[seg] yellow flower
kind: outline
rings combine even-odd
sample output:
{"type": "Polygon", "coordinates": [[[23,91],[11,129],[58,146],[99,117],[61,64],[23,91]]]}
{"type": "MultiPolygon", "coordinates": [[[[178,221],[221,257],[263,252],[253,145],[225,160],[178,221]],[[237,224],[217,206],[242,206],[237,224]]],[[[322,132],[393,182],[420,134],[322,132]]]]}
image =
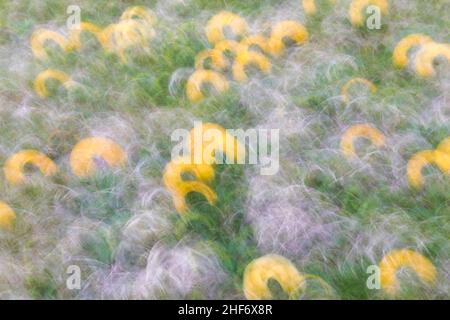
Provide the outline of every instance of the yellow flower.
{"type": "Polygon", "coordinates": [[[44,98],[49,96],[49,92],[46,86],[46,80],[53,79],[58,81],[67,89],[74,87],[77,83],[71,79],[68,75],[63,72],[59,70],[52,69],[48,69],[38,74],[34,81],[34,90],[40,97],[44,98]]]}
{"type": "Polygon", "coordinates": [[[155,24],[157,19],[156,16],[153,11],[143,6],[134,6],[126,9],[123,13],[120,18],[120,20],[139,19],[144,21],[149,25],[151,26],[155,24]]]}
{"type": "Polygon", "coordinates": [[[249,28],[245,20],[240,16],[230,12],[222,11],[216,15],[211,18],[208,22],[206,28],[206,33],[208,41],[212,44],[215,44],[220,41],[226,39],[224,32],[225,27],[229,27],[235,36],[243,36],[247,33],[249,28]]]}
{"type": "Polygon", "coordinates": [[[450,137],[449,137],[445,139],[438,145],[437,150],[441,151],[445,153],[450,154],[450,137]]]}
{"type": "Polygon", "coordinates": [[[207,49],[202,51],[196,56],[195,61],[195,67],[197,70],[202,69],[204,69],[204,64],[207,59],[211,59],[211,64],[214,69],[218,70],[222,70],[226,68],[228,64],[222,53],[218,50],[214,49],[207,49]]]}
{"type": "Polygon", "coordinates": [[[167,164],[163,176],[163,182],[171,194],[173,199],[174,205],[178,213],[183,214],[188,210],[185,198],[190,192],[196,192],[204,195],[208,202],[213,206],[217,200],[217,196],[213,190],[205,184],[214,179],[214,171],[212,166],[208,164],[194,164],[190,156],[186,156],[174,160],[167,164]],[[195,175],[196,180],[183,180],[183,174],[190,173],[195,175]]]}
{"type": "Polygon", "coordinates": [[[77,143],[70,154],[70,165],[73,172],[76,176],[83,178],[92,175],[95,171],[96,167],[94,159],[98,157],[103,160],[111,167],[124,165],[127,160],[127,155],[120,145],[109,139],[100,137],[92,137],[81,140],[77,143]]]}
{"type": "Polygon", "coordinates": [[[215,51],[221,54],[223,59],[225,60],[226,65],[224,69],[229,66],[229,62],[226,56],[227,53],[231,54],[232,56],[236,57],[239,52],[245,49],[245,47],[239,42],[233,41],[235,40],[231,40],[225,39],[227,40],[222,40],[216,43],[215,48],[214,46],[215,51]]]}
{"type": "Polygon", "coordinates": [[[414,46],[420,46],[427,43],[433,42],[433,39],[431,37],[421,34],[411,34],[400,41],[395,48],[393,55],[393,61],[395,66],[400,68],[404,68],[409,64],[408,51],[414,46]]]}
{"type": "Polygon", "coordinates": [[[272,254],[264,256],[252,261],[245,269],[243,279],[243,287],[246,298],[250,300],[272,299],[272,295],[268,286],[269,279],[273,279],[277,281],[290,298],[293,298],[300,289],[305,289],[306,283],[306,279],[289,260],[281,256],[272,254]]]}
{"type": "Polygon", "coordinates": [[[112,24],[103,30],[100,36],[104,44],[105,50],[118,54],[123,63],[127,63],[125,52],[128,48],[137,47],[147,50],[149,49],[149,41],[154,37],[155,33],[154,29],[147,24],[142,22],[137,19],[129,19],[127,20],[120,20],[117,24],[112,24]]]}
{"type": "Polygon", "coordinates": [[[261,35],[251,35],[253,36],[246,37],[242,39],[240,43],[242,47],[242,50],[249,51],[251,51],[253,46],[259,47],[260,50],[264,53],[270,53],[270,49],[268,39],[261,35]]]}
{"type": "Polygon", "coordinates": [[[389,4],[387,0],[353,0],[350,6],[349,12],[350,20],[353,26],[362,27],[364,24],[364,18],[363,9],[364,9],[371,5],[377,6],[380,10],[382,14],[387,14],[389,9],[389,4]]]}
{"type": "Polygon", "coordinates": [[[450,154],[443,151],[438,148],[437,150],[427,150],[421,151],[415,154],[409,161],[407,167],[407,175],[410,185],[416,188],[422,187],[424,183],[424,179],[422,175],[422,170],[425,166],[435,164],[444,173],[450,173],[450,154]]]}
{"type": "Polygon", "coordinates": [[[369,88],[372,93],[376,93],[377,89],[377,87],[370,81],[366,79],[362,78],[354,78],[350,80],[342,87],[341,94],[344,103],[348,104],[350,100],[349,97],[348,93],[350,88],[354,85],[359,83],[365,85],[369,88]]]}
{"type": "Polygon", "coordinates": [[[9,158],[6,162],[3,169],[6,178],[9,183],[16,185],[24,183],[26,178],[25,179],[24,169],[25,165],[30,164],[35,165],[40,171],[40,172],[46,176],[54,175],[58,171],[57,167],[52,160],[45,155],[35,150],[22,150],[9,158]]]}
{"type": "MultiPolygon", "coordinates": [[[[302,4],[305,12],[306,14],[311,16],[316,14],[317,13],[317,9],[316,5],[315,0],[302,0],[302,4]]],[[[329,0],[333,5],[336,3],[336,0],[329,0]]]]}
{"type": "Polygon", "coordinates": [[[422,77],[430,77],[436,74],[433,65],[434,60],[439,57],[443,57],[447,59],[448,62],[450,62],[450,44],[434,43],[435,42],[424,44],[422,48],[417,55],[415,62],[415,66],[417,74],[422,77]]]}
{"type": "Polygon", "coordinates": [[[385,142],[385,137],[382,132],[368,124],[361,124],[353,126],[346,130],[344,134],[341,139],[341,143],[340,144],[341,150],[345,156],[349,157],[356,156],[356,152],[355,152],[353,143],[355,138],[361,137],[369,139],[372,143],[378,147],[384,146],[385,142]]]}
{"type": "Polygon", "coordinates": [[[247,81],[248,79],[245,69],[246,67],[251,65],[255,65],[265,74],[270,74],[272,66],[270,61],[263,54],[253,51],[242,50],[237,55],[232,69],[234,80],[241,82],[247,81]]]}
{"type": "Polygon", "coordinates": [[[211,84],[218,92],[223,92],[228,90],[229,86],[228,82],[224,76],[219,73],[209,70],[196,70],[190,77],[187,82],[186,88],[186,92],[188,99],[192,102],[197,102],[201,101],[204,97],[202,90],[202,86],[207,83],[211,84]]]}
{"type": "Polygon", "coordinates": [[[438,149],[434,151],[434,162],[443,173],[449,174],[450,172],[450,153],[446,153],[438,149]]]}
{"type": "Polygon", "coordinates": [[[408,161],[407,168],[407,174],[408,180],[410,185],[416,188],[420,187],[424,184],[424,180],[422,174],[422,169],[426,166],[432,164],[434,159],[434,150],[424,150],[426,151],[421,151],[417,153],[408,161]]]}
{"type": "Polygon", "coordinates": [[[275,56],[279,56],[283,52],[285,48],[284,42],[285,38],[289,38],[295,42],[298,45],[302,44],[308,41],[309,35],[307,29],[301,24],[295,21],[286,20],[276,24],[272,30],[271,35],[269,41],[269,46],[271,54],[275,56]]]}
{"type": "Polygon", "coordinates": [[[396,275],[397,271],[401,268],[406,267],[412,269],[419,277],[423,281],[427,283],[433,283],[435,280],[437,272],[432,262],[422,255],[414,251],[406,249],[394,250],[385,255],[379,265],[381,278],[380,279],[382,289],[388,294],[392,296],[397,294],[400,287],[396,275]]]}
{"type": "Polygon", "coordinates": [[[102,29],[94,24],[89,22],[81,22],[79,26],[79,27],[71,29],[71,31],[69,37],[69,47],[72,49],[78,50],[82,47],[81,38],[81,33],[84,32],[88,32],[94,35],[99,42],[103,47],[106,45],[106,40],[103,33],[102,34],[102,29]]]}
{"type": "Polygon", "coordinates": [[[245,163],[245,148],[237,139],[237,138],[231,135],[222,127],[216,124],[210,123],[202,123],[201,125],[193,128],[190,132],[188,140],[189,143],[188,147],[195,163],[199,163],[212,164],[216,162],[216,153],[219,152],[227,156],[228,159],[232,160],[236,163],[245,163]]]}
{"type": "Polygon", "coordinates": [[[3,229],[10,230],[16,218],[16,214],[15,213],[10,206],[5,203],[1,201],[0,202],[0,228],[3,229]]]}
{"type": "Polygon", "coordinates": [[[66,38],[60,34],[56,32],[50,30],[44,29],[37,29],[32,35],[30,39],[30,43],[32,51],[35,57],[41,60],[44,60],[48,58],[48,56],[44,48],[45,42],[50,40],[54,42],[64,51],[69,51],[69,44],[66,38]]]}

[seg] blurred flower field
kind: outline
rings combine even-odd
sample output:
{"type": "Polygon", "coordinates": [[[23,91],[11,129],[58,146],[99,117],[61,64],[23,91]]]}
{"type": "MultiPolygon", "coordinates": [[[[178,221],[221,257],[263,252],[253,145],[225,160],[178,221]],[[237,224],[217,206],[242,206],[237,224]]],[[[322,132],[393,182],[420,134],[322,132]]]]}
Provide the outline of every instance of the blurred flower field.
{"type": "MultiPolygon", "coordinates": [[[[72,0],[0,0],[0,236],[0,299],[450,299],[450,0],[389,0],[144,0],[140,1],[72,0]],[[261,175],[261,165],[215,163],[214,157],[201,164],[184,163],[172,157],[172,133],[181,128],[194,135],[197,122],[218,130],[225,140],[225,129],[279,130],[279,168],[275,175],[261,175]],[[79,9],[81,23],[72,29],[70,23],[79,9]]],[[[230,158],[221,141],[213,150],[230,158]]],[[[241,153],[247,142],[237,141],[236,148],[241,153]]]]}

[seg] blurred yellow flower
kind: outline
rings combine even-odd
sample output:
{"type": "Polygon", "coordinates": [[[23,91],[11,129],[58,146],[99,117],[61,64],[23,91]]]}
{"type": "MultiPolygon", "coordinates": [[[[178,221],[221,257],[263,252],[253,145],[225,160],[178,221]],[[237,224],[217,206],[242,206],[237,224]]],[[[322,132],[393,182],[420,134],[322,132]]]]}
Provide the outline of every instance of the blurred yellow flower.
{"type": "Polygon", "coordinates": [[[3,169],[6,178],[8,182],[14,185],[18,185],[24,183],[26,179],[24,172],[25,165],[30,164],[38,168],[43,175],[48,176],[54,175],[58,171],[57,167],[52,160],[45,155],[35,150],[23,150],[11,156],[6,162],[3,169]]]}
{"type": "Polygon", "coordinates": [[[70,154],[70,165],[73,172],[76,176],[83,178],[91,175],[96,171],[95,157],[99,157],[107,163],[111,167],[121,166],[125,164],[127,160],[127,155],[120,145],[110,139],[101,137],[92,137],[81,140],[77,143],[70,154]]]}
{"type": "Polygon", "coordinates": [[[238,141],[236,137],[229,134],[224,128],[219,125],[211,123],[202,123],[201,126],[194,127],[190,132],[188,139],[188,147],[195,163],[215,164],[216,158],[216,153],[219,152],[227,156],[228,159],[232,159],[236,163],[244,163],[245,159],[245,147],[238,141]]]}
{"type": "Polygon", "coordinates": [[[234,79],[239,82],[243,82],[248,80],[245,68],[249,66],[253,66],[254,65],[258,67],[264,74],[269,74],[271,71],[272,65],[268,58],[264,55],[256,51],[252,51],[242,50],[237,54],[232,70],[234,79]]]}
{"type": "Polygon", "coordinates": [[[212,181],[214,178],[214,170],[212,166],[208,164],[194,164],[190,156],[186,156],[173,160],[167,164],[163,176],[163,182],[171,194],[173,199],[174,205],[178,213],[185,214],[188,208],[185,197],[192,192],[200,193],[206,198],[209,204],[214,205],[217,199],[217,194],[205,183],[212,181]],[[190,173],[195,176],[196,180],[183,180],[183,174],[190,173]]]}
{"type": "MultiPolygon", "coordinates": [[[[302,0],[302,4],[305,12],[306,14],[311,16],[316,14],[317,12],[316,0],[302,0]]],[[[333,5],[336,4],[336,0],[329,0],[333,5]]]]}
{"type": "Polygon", "coordinates": [[[202,86],[206,84],[210,84],[219,92],[223,92],[228,90],[229,86],[227,79],[221,74],[211,70],[196,70],[189,78],[186,87],[186,92],[188,99],[192,102],[198,102],[205,98],[202,92],[202,86]]]}
{"type": "Polygon", "coordinates": [[[424,44],[422,48],[419,52],[416,57],[415,64],[415,68],[418,75],[422,77],[430,77],[435,75],[435,70],[433,64],[434,60],[440,57],[445,58],[450,63],[450,44],[436,43],[433,42],[424,44]]]}
{"type": "Polygon", "coordinates": [[[389,9],[389,2],[386,0],[353,0],[350,6],[349,11],[350,20],[353,26],[362,27],[364,24],[364,19],[365,15],[362,10],[372,5],[379,8],[382,14],[387,14],[389,9]]]}
{"type": "Polygon", "coordinates": [[[290,298],[294,298],[300,289],[305,289],[306,285],[306,279],[289,260],[281,256],[270,254],[254,260],[245,268],[243,279],[243,287],[246,298],[250,300],[255,300],[272,299],[272,295],[268,286],[269,279],[273,279],[277,281],[283,290],[288,294],[290,298]]]}
{"type": "Polygon", "coordinates": [[[38,74],[34,81],[34,90],[40,97],[44,98],[49,96],[49,92],[46,85],[46,80],[53,79],[59,81],[67,90],[77,85],[77,82],[73,81],[67,74],[59,70],[53,69],[48,69],[38,74]]]}
{"type": "Polygon", "coordinates": [[[396,274],[399,269],[405,267],[413,270],[423,282],[429,283],[433,283],[435,280],[437,272],[432,262],[422,255],[414,251],[406,249],[394,250],[385,255],[379,265],[381,278],[380,279],[381,288],[388,294],[392,296],[396,295],[400,289],[400,285],[397,279],[396,274]]]}
{"type": "Polygon", "coordinates": [[[264,53],[268,54],[270,53],[270,49],[268,39],[262,35],[257,34],[259,35],[254,35],[243,38],[240,43],[242,47],[242,50],[249,51],[251,51],[253,47],[257,47],[264,53]]]}
{"type": "Polygon", "coordinates": [[[362,78],[354,78],[350,80],[342,87],[341,93],[342,99],[344,103],[348,104],[350,100],[349,95],[349,91],[352,86],[356,84],[363,84],[367,86],[373,94],[377,92],[377,87],[370,81],[366,79],[362,78]]]}
{"type": "Polygon", "coordinates": [[[224,32],[225,28],[227,27],[232,31],[235,36],[245,36],[249,29],[247,22],[243,18],[236,14],[226,11],[222,11],[214,16],[207,22],[206,29],[206,33],[208,41],[212,44],[216,44],[218,42],[227,38],[224,32]]]}
{"type": "Polygon", "coordinates": [[[413,34],[409,35],[401,40],[397,45],[394,50],[393,57],[393,62],[395,66],[400,68],[404,68],[409,64],[408,51],[414,46],[420,46],[427,43],[433,42],[432,38],[426,35],[421,34],[413,34]]]}
{"type": "Polygon", "coordinates": [[[126,20],[121,20],[115,24],[111,24],[102,31],[101,38],[105,43],[104,47],[107,51],[115,53],[119,56],[122,62],[125,63],[128,61],[125,53],[128,48],[134,47],[140,48],[145,50],[149,50],[149,42],[155,35],[154,29],[145,23],[143,23],[137,19],[130,19],[126,20]]]}
{"type": "Polygon", "coordinates": [[[69,43],[66,38],[57,32],[45,29],[39,29],[34,31],[30,39],[30,43],[32,51],[35,57],[41,60],[44,60],[48,58],[47,52],[45,50],[44,46],[45,42],[50,41],[54,42],[64,51],[68,51],[70,48],[69,43]]]}
{"type": "Polygon", "coordinates": [[[1,201],[0,202],[0,227],[1,229],[10,230],[16,218],[16,214],[15,213],[10,206],[5,203],[1,201]]]}

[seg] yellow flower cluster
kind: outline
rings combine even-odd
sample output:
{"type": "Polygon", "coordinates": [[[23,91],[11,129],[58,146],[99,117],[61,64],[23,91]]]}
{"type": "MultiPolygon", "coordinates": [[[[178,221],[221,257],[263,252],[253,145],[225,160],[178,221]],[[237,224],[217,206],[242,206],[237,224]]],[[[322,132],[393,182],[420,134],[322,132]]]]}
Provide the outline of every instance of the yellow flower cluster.
{"type": "Polygon", "coordinates": [[[435,73],[433,62],[440,57],[446,58],[450,63],[450,44],[434,42],[432,38],[423,34],[411,34],[401,40],[396,47],[393,54],[393,62],[396,67],[403,69],[409,64],[408,52],[415,46],[419,46],[420,48],[414,60],[414,69],[418,76],[425,77],[430,77],[436,74],[435,73]]]}
{"type": "Polygon", "coordinates": [[[285,50],[284,39],[289,38],[298,45],[307,42],[309,36],[305,27],[296,21],[283,21],[273,26],[269,39],[260,34],[249,35],[249,28],[246,21],[242,17],[230,12],[223,11],[212,17],[208,22],[206,28],[206,33],[208,41],[215,47],[201,51],[197,56],[195,62],[195,70],[188,80],[186,87],[186,95],[191,102],[200,102],[204,97],[202,91],[204,84],[210,84],[218,92],[223,92],[229,90],[229,84],[227,78],[221,73],[231,69],[233,79],[238,82],[244,82],[248,80],[248,76],[245,69],[249,66],[256,66],[263,74],[269,74],[272,69],[272,65],[266,54],[274,56],[279,56],[285,50]],[[227,38],[224,29],[228,28],[233,32],[235,36],[241,38],[239,42],[227,38]],[[229,52],[234,58],[232,63],[226,56],[229,52]],[[207,69],[205,64],[209,59],[211,70],[207,69]],[[260,51],[254,50],[253,47],[258,47],[260,51]]]}
{"type": "Polygon", "coordinates": [[[207,200],[209,204],[214,205],[217,199],[217,195],[207,184],[213,180],[215,175],[213,166],[216,162],[216,154],[219,152],[235,159],[235,160],[245,155],[245,149],[234,136],[229,135],[224,128],[216,124],[206,123],[199,127],[195,127],[191,130],[188,138],[189,144],[190,155],[177,158],[166,165],[163,176],[163,182],[171,194],[173,199],[174,205],[178,213],[183,214],[188,210],[185,198],[189,193],[194,192],[202,194],[207,200]],[[195,176],[195,180],[185,180],[183,175],[189,173],[195,176]]]}
{"type": "MultiPolygon", "coordinates": [[[[49,41],[53,42],[65,52],[79,51],[82,47],[81,36],[82,32],[88,32],[94,35],[105,51],[110,53],[117,54],[123,63],[127,63],[126,50],[133,47],[139,47],[149,51],[149,42],[155,35],[155,31],[153,27],[156,21],[156,17],[152,11],[145,7],[139,6],[135,6],[127,9],[122,14],[118,23],[112,24],[103,29],[90,22],[81,22],[80,25],[71,29],[68,38],[54,31],[46,29],[39,29],[34,32],[30,39],[30,43],[32,51],[35,57],[40,60],[44,60],[48,59],[48,55],[44,46],[49,41]]],[[[46,86],[46,80],[53,79],[59,81],[67,90],[77,84],[65,73],[59,70],[51,69],[47,69],[39,74],[35,79],[34,84],[34,90],[42,98],[48,97],[49,93],[46,86]]]]}

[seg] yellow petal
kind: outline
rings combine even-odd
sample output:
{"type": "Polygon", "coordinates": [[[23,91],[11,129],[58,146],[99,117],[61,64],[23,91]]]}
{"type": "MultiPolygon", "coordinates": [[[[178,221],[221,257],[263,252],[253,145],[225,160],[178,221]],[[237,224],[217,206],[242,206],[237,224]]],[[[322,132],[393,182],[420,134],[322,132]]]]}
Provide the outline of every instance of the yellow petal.
{"type": "Polygon", "coordinates": [[[212,44],[215,44],[220,41],[226,39],[224,32],[224,27],[229,27],[233,33],[237,36],[243,36],[248,33],[249,28],[245,20],[240,16],[230,12],[222,11],[216,15],[211,18],[207,23],[206,28],[206,33],[208,41],[212,44]]]}
{"type": "Polygon", "coordinates": [[[271,299],[272,295],[268,286],[269,279],[273,279],[277,281],[285,292],[292,298],[297,293],[299,289],[304,289],[306,285],[305,278],[288,259],[278,255],[267,255],[260,258],[253,260],[246,268],[244,272],[243,285],[244,293],[247,299],[254,300],[271,299]]]}

